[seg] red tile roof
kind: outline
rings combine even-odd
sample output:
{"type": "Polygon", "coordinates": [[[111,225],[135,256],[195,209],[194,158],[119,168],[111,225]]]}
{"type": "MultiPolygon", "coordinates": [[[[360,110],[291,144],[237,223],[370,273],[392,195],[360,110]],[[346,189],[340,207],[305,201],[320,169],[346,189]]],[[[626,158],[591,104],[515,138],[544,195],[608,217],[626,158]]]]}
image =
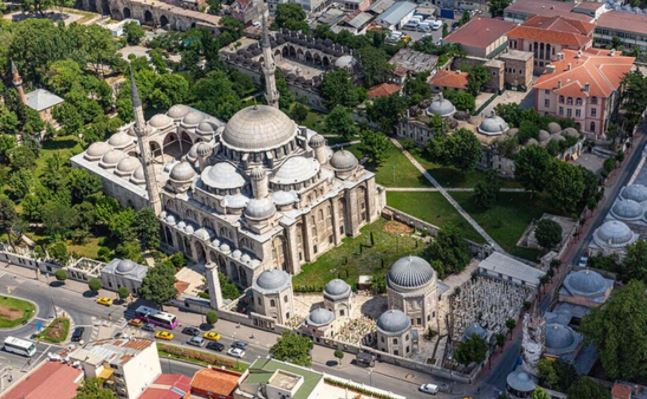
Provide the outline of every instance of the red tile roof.
{"type": "Polygon", "coordinates": [[[162,374],[157,378],[153,384],[149,385],[147,389],[143,392],[139,399],[181,399],[189,397],[191,379],[187,376],[176,374],[162,374]]]}
{"type": "Polygon", "coordinates": [[[624,383],[614,383],[611,392],[612,399],[631,399],[632,394],[632,390],[630,386],[624,383]]]}
{"type": "Polygon", "coordinates": [[[194,394],[210,393],[218,395],[227,396],[231,395],[238,385],[238,381],[241,375],[237,373],[225,370],[208,368],[199,370],[195,373],[191,383],[191,392],[194,394]]]}
{"type": "Polygon", "coordinates": [[[506,7],[505,12],[508,13],[519,14],[531,16],[538,15],[551,17],[554,16],[567,16],[571,19],[576,19],[588,22],[592,21],[593,17],[583,14],[571,12],[575,5],[573,2],[546,0],[518,0],[506,7]]]}
{"type": "Polygon", "coordinates": [[[606,28],[626,32],[636,33],[640,34],[647,35],[647,15],[640,15],[631,13],[616,11],[610,11],[603,14],[598,18],[597,25],[598,28],[606,28]]]}
{"type": "Polygon", "coordinates": [[[396,93],[401,92],[402,86],[397,84],[391,83],[382,83],[372,87],[368,90],[367,94],[369,98],[373,98],[389,96],[396,93]]]}
{"type": "Polygon", "coordinates": [[[528,19],[523,25],[517,26],[508,33],[508,39],[522,39],[557,44],[579,48],[585,48],[587,44],[592,41],[592,35],[595,25],[587,22],[579,21],[556,16],[554,17],[535,16],[528,19]]]}
{"type": "Polygon", "coordinates": [[[71,399],[76,395],[76,391],[83,378],[83,374],[82,370],[74,368],[68,365],[59,362],[47,361],[35,369],[29,374],[15,385],[8,391],[0,396],[0,398],[5,399],[71,399]]]}
{"type": "Polygon", "coordinates": [[[611,56],[611,50],[589,49],[578,54],[576,50],[563,50],[564,59],[550,63],[555,67],[555,72],[542,74],[534,85],[538,89],[548,89],[562,95],[567,95],[608,97],[619,88],[623,76],[632,69],[635,58],[623,56],[618,52],[611,56]],[[590,91],[585,92],[583,88],[588,82],[590,91]]]}
{"type": "Polygon", "coordinates": [[[485,48],[506,34],[517,25],[511,22],[505,21],[501,19],[497,19],[481,17],[474,17],[467,23],[451,33],[443,39],[443,43],[453,43],[472,47],[485,48]]]}
{"type": "Polygon", "coordinates": [[[461,89],[465,89],[467,86],[468,73],[459,71],[454,71],[440,70],[432,77],[428,80],[428,84],[435,86],[450,88],[461,89]]]}

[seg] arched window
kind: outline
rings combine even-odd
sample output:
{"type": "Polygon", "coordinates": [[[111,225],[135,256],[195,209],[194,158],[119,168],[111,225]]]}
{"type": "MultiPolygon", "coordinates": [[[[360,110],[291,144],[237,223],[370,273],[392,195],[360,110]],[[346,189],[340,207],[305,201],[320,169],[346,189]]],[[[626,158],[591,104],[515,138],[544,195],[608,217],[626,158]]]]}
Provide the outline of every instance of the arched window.
{"type": "Polygon", "coordinates": [[[276,303],[274,299],[271,299],[270,301],[270,305],[271,307],[275,307],[276,305],[276,303]]]}
{"type": "Polygon", "coordinates": [[[591,121],[590,126],[590,130],[591,132],[595,132],[596,130],[596,125],[594,121],[591,121]]]}

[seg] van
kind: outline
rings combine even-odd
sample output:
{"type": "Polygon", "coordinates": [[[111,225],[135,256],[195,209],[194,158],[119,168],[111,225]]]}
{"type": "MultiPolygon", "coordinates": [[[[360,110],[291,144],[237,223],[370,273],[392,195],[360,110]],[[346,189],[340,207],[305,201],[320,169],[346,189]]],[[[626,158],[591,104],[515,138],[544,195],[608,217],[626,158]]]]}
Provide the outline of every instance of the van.
{"type": "Polygon", "coordinates": [[[423,22],[424,23],[420,23],[417,28],[418,28],[419,31],[423,32],[427,32],[431,31],[431,25],[427,23],[423,22]]]}
{"type": "Polygon", "coordinates": [[[419,388],[420,391],[428,394],[435,395],[439,392],[439,386],[431,383],[426,383],[428,384],[422,384],[419,388]]]}

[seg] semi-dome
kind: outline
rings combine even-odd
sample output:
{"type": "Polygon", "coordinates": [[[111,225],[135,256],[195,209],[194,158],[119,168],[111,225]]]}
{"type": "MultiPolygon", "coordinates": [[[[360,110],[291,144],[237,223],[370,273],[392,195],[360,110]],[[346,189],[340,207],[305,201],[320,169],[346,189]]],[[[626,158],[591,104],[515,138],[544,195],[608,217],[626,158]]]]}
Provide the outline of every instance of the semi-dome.
{"type": "Polygon", "coordinates": [[[292,204],[298,201],[298,195],[293,191],[288,191],[278,190],[280,191],[275,191],[271,193],[272,201],[278,206],[283,206],[292,204]]]}
{"type": "Polygon", "coordinates": [[[156,114],[148,122],[151,127],[158,129],[162,129],[166,127],[171,125],[173,123],[173,119],[170,117],[164,114],[156,114]]]}
{"type": "Polygon", "coordinates": [[[597,296],[604,293],[608,288],[608,282],[597,272],[590,270],[579,270],[581,271],[572,272],[567,275],[564,281],[564,287],[573,295],[584,296],[588,297],[593,296],[597,296]]]}
{"type": "Polygon", "coordinates": [[[270,291],[278,291],[286,287],[289,283],[291,278],[289,274],[283,270],[275,269],[270,269],[262,272],[257,278],[253,285],[255,289],[269,292],[270,291]]]}
{"type": "Polygon", "coordinates": [[[226,145],[240,150],[259,151],[272,149],[290,142],[295,136],[297,132],[297,126],[285,113],[273,107],[265,105],[256,105],[244,108],[236,113],[226,124],[222,138],[226,145]]]}
{"type": "Polygon", "coordinates": [[[513,390],[520,393],[530,393],[535,390],[536,384],[527,373],[520,368],[512,372],[507,376],[506,381],[508,386],[513,390]]]}
{"type": "Polygon", "coordinates": [[[432,101],[430,105],[426,111],[428,115],[437,115],[441,117],[449,117],[453,115],[456,111],[455,106],[448,100],[444,98],[441,93],[436,99],[432,101]]]}
{"type": "Polygon", "coordinates": [[[636,240],[636,236],[624,222],[615,220],[610,220],[605,222],[594,231],[594,238],[597,244],[601,246],[619,247],[623,247],[631,243],[636,240]]]}
{"type": "Polygon", "coordinates": [[[551,122],[549,123],[548,124],[548,129],[551,134],[555,134],[559,133],[562,129],[560,125],[556,122],[551,122]]]}
{"type": "Polygon", "coordinates": [[[322,326],[330,324],[334,319],[334,314],[329,310],[325,308],[316,308],[310,312],[307,318],[306,323],[309,325],[318,326],[322,326]]]}
{"type": "Polygon", "coordinates": [[[242,187],[245,183],[244,177],[238,173],[233,165],[227,162],[221,162],[211,166],[207,166],[201,174],[201,179],[203,183],[210,187],[220,189],[230,189],[242,187]]]}
{"type": "Polygon", "coordinates": [[[638,219],[642,216],[643,212],[642,206],[637,202],[630,199],[617,201],[611,210],[611,214],[615,217],[619,219],[626,220],[634,220],[638,219]]]}
{"type": "Polygon", "coordinates": [[[145,184],[145,176],[143,166],[139,166],[131,176],[130,179],[131,182],[138,185],[142,185],[145,184]]]}
{"type": "Polygon", "coordinates": [[[127,156],[117,163],[116,170],[117,173],[123,176],[132,174],[137,168],[141,166],[141,163],[138,158],[131,156],[127,156]]]}
{"type": "Polygon", "coordinates": [[[274,184],[284,185],[303,182],[311,179],[317,175],[320,169],[320,164],[315,158],[306,158],[302,156],[295,156],[290,158],[282,165],[271,179],[274,184]]]}
{"type": "Polygon", "coordinates": [[[101,158],[105,154],[111,150],[112,148],[108,143],[104,142],[95,142],[88,147],[85,153],[85,158],[92,161],[95,161],[101,158]]]}
{"type": "Polygon", "coordinates": [[[133,138],[124,131],[120,131],[111,136],[107,143],[115,149],[123,149],[129,145],[133,142],[133,138]]]}
{"type": "Polygon", "coordinates": [[[276,209],[274,204],[272,200],[268,197],[259,199],[254,198],[249,201],[245,209],[244,213],[247,219],[258,221],[267,219],[271,217],[276,213],[276,209]]]}
{"type": "Polygon", "coordinates": [[[411,322],[408,316],[399,309],[390,309],[385,312],[379,317],[377,321],[377,325],[378,331],[388,335],[395,335],[403,333],[411,327],[411,322]]]}
{"type": "Polygon", "coordinates": [[[641,184],[633,184],[625,187],[621,192],[621,196],[626,199],[630,199],[638,202],[642,202],[647,200],[647,187],[641,184]]]}
{"type": "Polygon", "coordinates": [[[508,124],[504,119],[497,115],[493,114],[483,119],[478,128],[478,132],[482,134],[491,136],[505,133],[509,128],[508,124]]]}
{"type": "Polygon", "coordinates": [[[470,338],[474,335],[475,335],[485,340],[487,336],[487,331],[481,327],[478,323],[474,323],[469,326],[464,330],[463,337],[466,340],[470,338]]]}
{"type": "Polygon", "coordinates": [[[179,182],[187,182],[193,179],[196,174],[191,164],[185,161],[182,161],[175,165],[171,170],[169,177],[172,181],[179,182]]]}
{"type": "Polygon", "coordinates": [[[576,342],[577,338],[573,330],[561,324],[555,323],[551,323],[546,326],[545,335],[545,343],[548,349],[553,352],[568,350],[569,348],[573,347],[576,342]]]}
{"type": "Polygon", "coordinates": [[[188,113],[182,118],[182,120],[181,124],[186,127],[194,127],[198,125],[205,117],[204,114],[201,113],[197,111],[192,111],[188,113]]]}
{"type": "Polygon", "coordinates": [[[180,119],[186,115],[191,109],[187,106],[182,104],[177,104],[175,105],[174,105],[168,110],[167,115],[172,118],[175,119],[180,119]]]}
{"type": "Polygon", "coordinates": [[[326,284],[324,288],[324,295],[332,299],[341,299],[348,298],[351,294],[351,287],[344,280],[338,279],[333,279],[326,284]]]}
{"type": "Polygon", "coordinates": [[[121,160],[127,156],[125,152],[121,151],[122,150],[113,149],[103,155],[99,164],[102,168],[112,168],[116,166],[121,160]]]}
{"type": "Polygon", "coordinates": [[[248,197],[242,194],[236,194],[232,195],[226,195],[222,202],[222,206],[234,209],[241,209],[245,207],[249,201],[248,197]]]}
{"type": "Polygon", "coordinates": [[[410,255],[398,259],[391,267],[387,276],[389,283],[393,284],[400,287],[412,288],[419,287],[428,283],[434,278],[435,271],[427,261],[419,257],[410,255]]]}
{"type": "Polygon", "coordinates": [[[309,143],[312,148],[318,148],[325,144],[325,138],[320,134],[314,134],[310,139],[309,143]]]}
{"type": "Polygon", "coordinates": [[[334,153],[329,162],[332,167],[337,170],[342,171],[349,171],[357,167],[358,163],[357,159],[353,153],[344,149],[342,149],[335,152],[334,153]]]}
{"type": "Polygon", "coordinates": [[[131,260],[127,259],[124,259],[119,261],[115,269],[115,272],[119,274],[126,274],[130,272],[131,272],[137,268],[137,264],[131,260]]]}

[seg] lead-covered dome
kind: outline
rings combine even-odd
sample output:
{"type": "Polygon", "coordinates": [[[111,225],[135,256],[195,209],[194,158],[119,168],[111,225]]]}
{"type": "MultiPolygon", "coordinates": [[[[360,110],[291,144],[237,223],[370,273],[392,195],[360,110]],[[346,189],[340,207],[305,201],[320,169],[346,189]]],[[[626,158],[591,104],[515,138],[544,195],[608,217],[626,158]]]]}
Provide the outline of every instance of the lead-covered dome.
{"type": "Polygon", "coordinates": [[[279,291],[288,286],[290,282],[290,275],[286,272],[282,270],[276,269],[270,269],[262,272],[257,278],[253,284],[253,288],[260,291],[268,292],[279,291]]]}
{"type": "Polygon", "coordinates": [[[126,274],[131,272],[137,268],[137,264],[131,260],[127,259],[122,259],[124,260],[120,260],[115,269],[115,272],[119,274],[126,274]]]}
{"type": "Polygon", "coordinates": [[[132,156],[128,156],[119,161],[116,167],[116,173],[121,176],[131,175],[137,168],[141,166],[141,163],[138,158],[132,156]]]}
{"type": "Polygon", "coordinates": [[[431,102],[430,106],[428,107],[426,111],[428,115],[437,115],[441,117],[449,117],[453,115],[456,111],[455,107],[450,101],[446,99],[440,94],[435,100],[431,102]]]}
{"type": "Polygon", "coordinates": [[[590,270],[579,270],[581,271],[572,272],[567,275],[564,281],[564,288],[573,295],[590,297],[591,296],[597,296],[604,293],[608,288],[608,282],[597,272],[590,270]]]}
{"type": "Polygon", "coordinates": [[[328,163],[335,169],[341,171],[349,171],[357,167],[358,163],[357,159],[352,152],[342,149],[335,152],[328,163]]]}
{"type": "Polygon", "coordinates": [[[88,147],[85,153],[85,157],[87,160],[94,161],[99,160],[101,157],[112,149],[110,145],[105,142],[95,142],[88,147]]]}
{"type": "Polygon", "coordinates": [[[478,132],[485,135],[499,135],[505,133],[509,128],[508,124],[504,119],[497,115],[493,114],[483,119],[478,128],[478,132]]]}
{"type": "Polygon", "coordinates": [[[99,164],[103,168],[114,168],[121,160],[127,156],[127,154],[120,150],[114,149],[104,154],[99,164]]]}
{"type": "Polygon", "coordinates": [[[326,284],[324,288],[324,295],[334,300],[339,299],[343,299],[348,298],[351,294],[351,289],[350,285],[343,280],[339,279],[333,279],[326,284]]]}
{"type": "Polygon", "coordinates": [[[506,381],[508,386],[515,391],[521,393],[531,393],[536,388],[536,383],[532,380],[530,376],[520,368],[508,374],[506,381]]]}
{"type": "Polygon", "coordinates": [[[154,128],[158,129],[162,129],[169,126],[173,123],[173,119],[170,117],[164,114],[155,114],[149,121],[149,125],[154,128]]]}
{"type": "Polygon", "coordinates": [[[281,185],[287,185],[306,181],[311,179],[317,175],[320,169],[320,164],[315,158],[306,158],[302,156],[295,156],[290,158],[282,165],[271,179],[273,183],[281,185]]]}
{"type": "Polygon", "coordinates": [[[121,131],[111,136],[108,142],[109,145],[116,149],[123,149],[129,145],[133,142],[133,138],[124,131],[121,131]]]}
{"type": "Polygon", "coordinates": [[[207,186],[218,189],[230,189],[243,187],[245,183],[244,177],[238,173],[235,167],[231,164],[227,162],[221,162],[211,166],[207,166],[201,174],[201,179],[207,186]]]}
{"type": "Polygon", "coordinates": [[[435,271],[427,261],[417,256],[407,256],[399,259],[391,266],[387,276],[388,282],[399,287],[412,288],[419,287],[428,283],[435,277],[435,271]]]}
{"type": "Polygon", "coordinates": [[[325,144],[325,138],[320,134],[315,134],[310,138],[309,143],[312,148],[318,148],[325,144]]]}
{"type": "Polygon", "coordinates": [[[172,118],[177,120],[182,118],[191,110],[188,106],[181,104],[178,104],[174,105],[168,110],[167,115],[172,118]]]}
{"type": "Polygon", "coordinates": [[[294,138],[297,133],[297,125],[283,112],[273,107],[265,105],[257,105],[245,108],[233,115],[226,125],[222,137],[224,143],[228,146],[239,150],[258,151],[266,150],[275,148],[290,142],[294,138]]]}
{"type": "Polygon", "coordinates": [[[310,312],[308,316],[306,321],[308,325],[319,326],[323,326],[331,323],[334,319],[334,314],[330,310],[323,308],[316,308],[310,312]]]}
{"type": "Polygon", "coordinates": [[[138,185],[142,185],[145,184],[145,176],[143,166],[139,166],[131,176],[130,179],[131,182],[138,185]]]}
{"type": "Polygon", "coordinates": [[[411,326],[411,322],[408,316],[399,309],[393,309],[385,311],[377,320],[377,325],[378,331],[388,335],[398,335],[408,330],[411,326]]]}
{"type": "Polygon", "coordinates": [[[357,60],[351,55],[344,55],[340,57],[335,61],[335,67],[338,68],[352,68],[357,62],[357,60]]]}
{"type": "Polygon", "coordinates": [[[259,221],[267,219],[271,217],[276,213],[276,209],[273,201],[268,197],[259,199],[253,198],[248,202],[244,212],[246,218],[251,219],[249,220],[259,221]]]}
{"type": "Polygon", "coordinates": [[[181,124],[185,127],[195,127],[205,118],[204,114],[201,113],[197,111],[192,111],[183,116],[181,124]]]}
{"type": "Polygon", "coordinates": [[[463,337],[466,341],[470,338],[474,335],[475,335],[485,340],[487,337],[487,331],[481,327],[478,323],[474,323],[469,326],[464,330],[463,337]]]}
{"type": "Polygon", "coordinates": [[[641,184],[633,184],[625,187],[621,192],[622,198],[626,199],[630,199],[638,202],[642,202],[647,200],[647,187],[641,184]]]}
{"type": "Polygon", "coordinates": [[[172,181],[177,182],[187,182],[193,179],[196,174],[191,164],[185,161],[182,161],[174,166],[171,170],[169,177],[172,181]]]}
{"type": "Polygon", "coordinates": [[[617,201],[615,205],[611,208],[611,214],[615,217],[619,219],[626,220],[634,220],[639,219],[642,215],[643,211],[642,206],[636,201],[629,199],[617,201]]]}
{"type": "Polygon", "coordinates": [[[545,337],[545,342],[547,349],[554,353],[559,352],[567,352],[577,345],[577,337],[573,330],[561,324],[555,323],[551,323],[546,326],[545,337]]]}
{"type": "Polygon", "coordinates": [[[597,244],[604,247],[623,247],[635,241],[638,238],[624,222],[615,220],[610,220],[605,222],[594,231],[594,239],[597,244]]]}

